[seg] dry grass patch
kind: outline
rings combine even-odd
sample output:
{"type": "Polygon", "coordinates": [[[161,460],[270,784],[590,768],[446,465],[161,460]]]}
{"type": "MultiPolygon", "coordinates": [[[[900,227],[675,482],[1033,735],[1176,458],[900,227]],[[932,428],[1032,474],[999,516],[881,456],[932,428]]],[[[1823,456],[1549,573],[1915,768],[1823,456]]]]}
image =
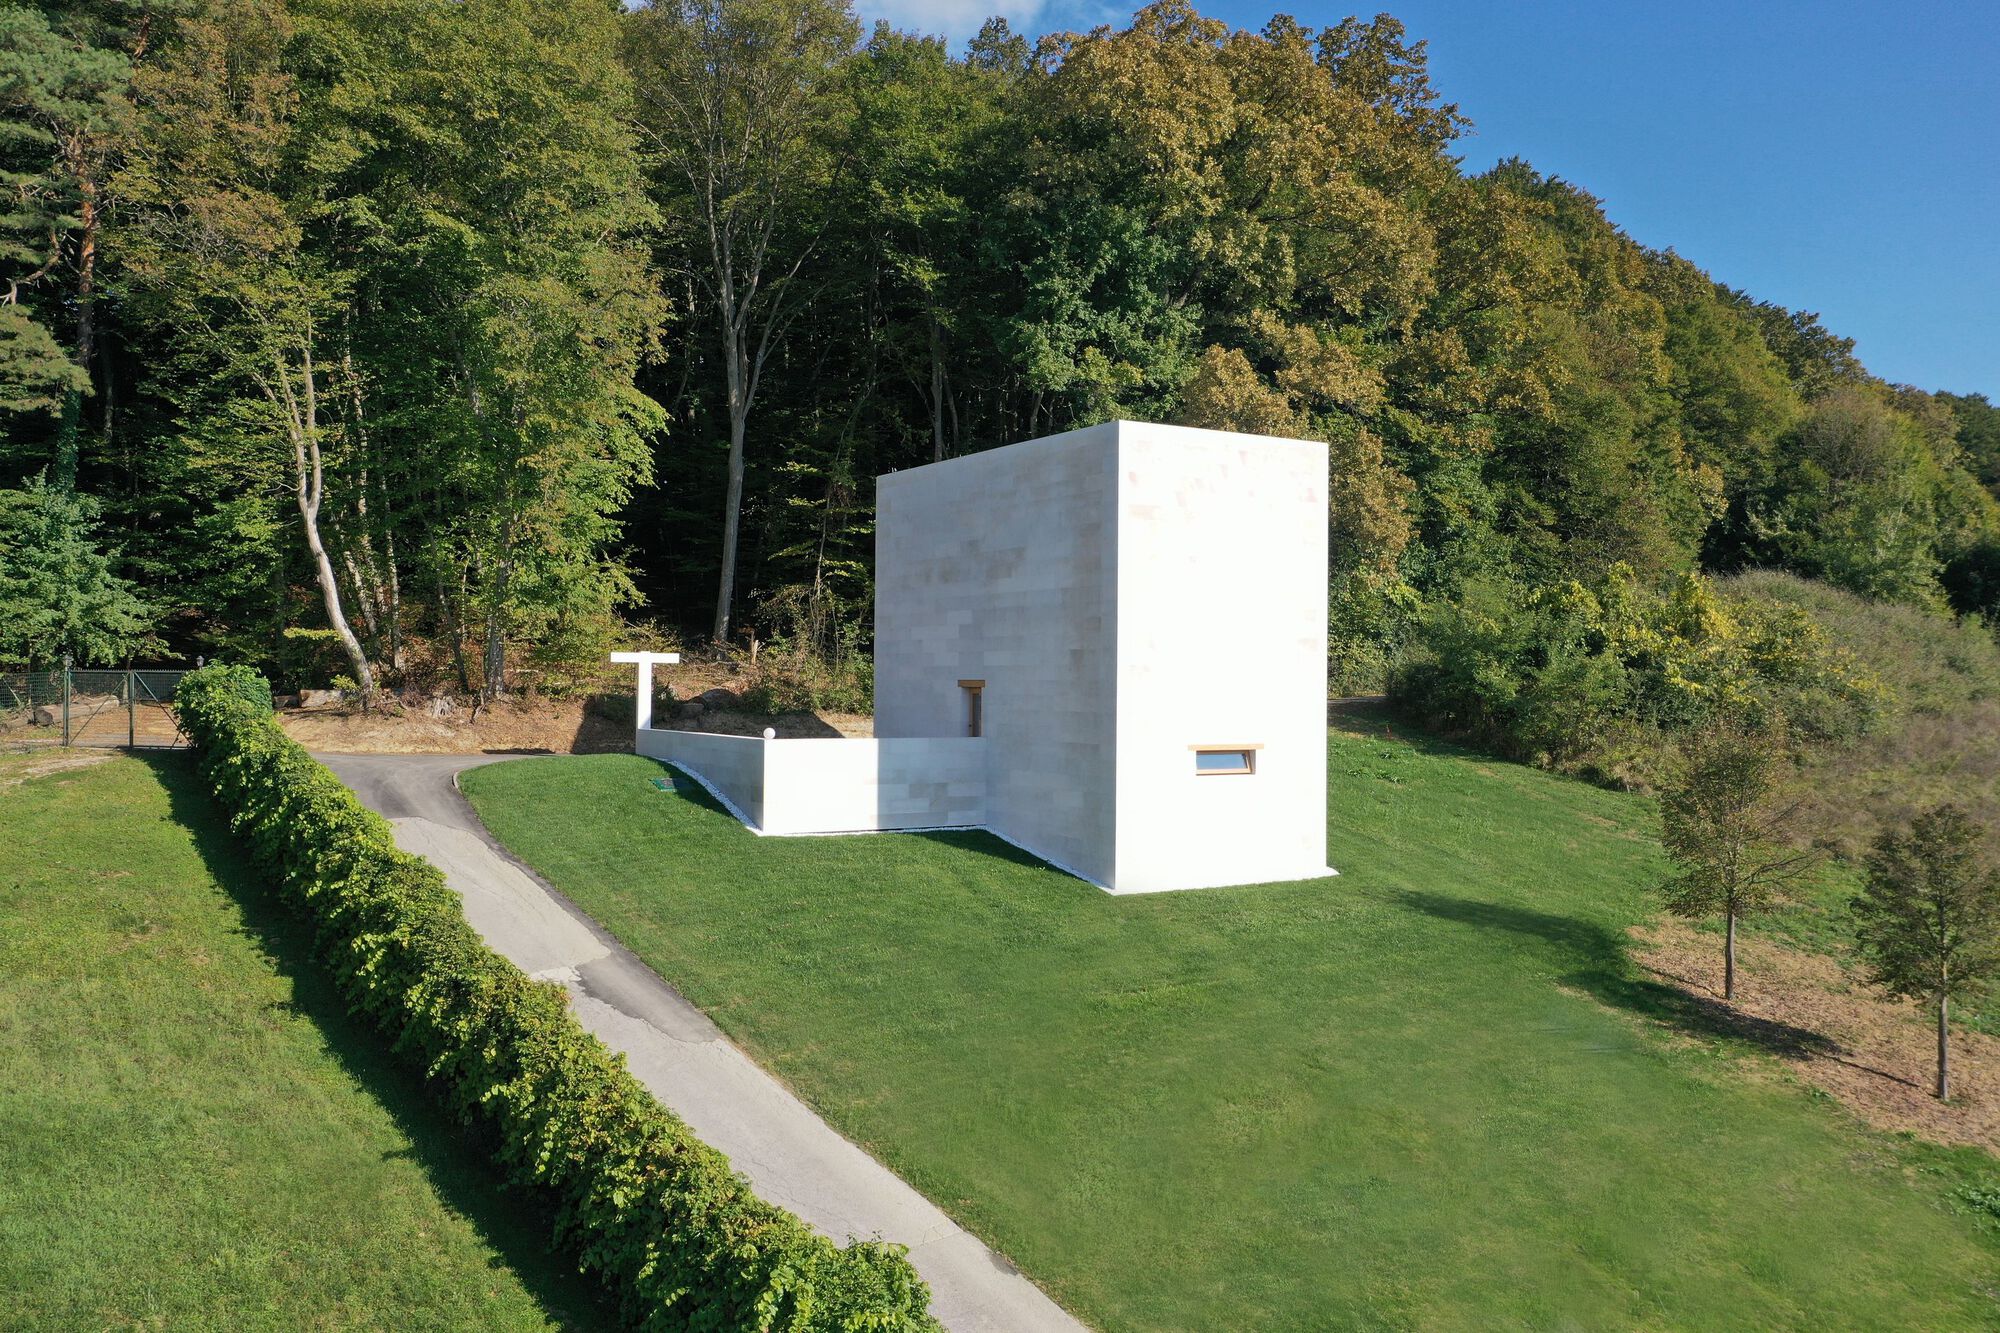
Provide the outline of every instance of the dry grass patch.
{"type": "Polygon", "coordinates": [[[109,749],[69,750],[34,752],[18,757],[8,757],[8,762],[0,766],[0,790],[18,786],[32,779],[57,773],[87,768],[116,757],[121,752],[109,749]]]}
{"type": "Polygon", "coordinates": [[[1942,1104],[1931,1093],[1936,1035],[1928,1017],[1909,1001],[1884,999],[1831,957],[1739,935],[1739,996],[1733,1008],[1722,1005],[1722,954],[1717,937],[1672,920],[1631,928],[1636,962],[1713,1013],[1718,1022],[1772,1051],[1810,1083],[1841,1101],[1877,1129],[1910,1132],[1937,1143],[1970,1145],[2000,1152],[2000,1038],[1956,1029],[1953,1034],[1954,1096],[1942,1104]]]}
{"type": "Polygon", "coordinates": [[[342,753],[469,753],[525,750],[558,753],[600,753],[631,749],[630,724],[605,715],[585,699],[555,700],[504,700],[477,710],[460,706],[453,713],[435,717],[415,710],[362,712],[351,708],[282,711],[279,719],[290,736],[311,751],[342,753]]]}

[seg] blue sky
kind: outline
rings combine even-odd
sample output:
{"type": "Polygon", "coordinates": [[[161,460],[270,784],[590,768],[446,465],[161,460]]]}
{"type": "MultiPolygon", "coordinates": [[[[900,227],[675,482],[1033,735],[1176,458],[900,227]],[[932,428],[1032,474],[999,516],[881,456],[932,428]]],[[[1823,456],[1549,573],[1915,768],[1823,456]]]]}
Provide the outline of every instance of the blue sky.
{"type": "MultiPolygon", "coordinates": [[[[1830,329],[1854,338],[1868,367],[1889,380],[2000,398],[2000,0],[1893,3],[1794,0],[1567,3],[1487,0],[1378,0],[1360,13],[1386,7],[1428,43],[1434,81],[1476,126],[1460,148],[1471,170],[1517,155],[1598,195],[1612,219],[1643,244],[1674,248],[1722,281],[1787,306],[1819,311],[1830,329]]],[[[857,0],[863,17],[963,39],[995,11],[1029,34],[1128,21],[1131,9],[1083,0],[857,0]]],[[[1243,27],[1261,27],[1275,4],[1209,0],[1201,11],[1243,27]]],[[[1304,3],[1287,9],[1308,26],[1336,22],[1349,7],[1304,3]]]]}

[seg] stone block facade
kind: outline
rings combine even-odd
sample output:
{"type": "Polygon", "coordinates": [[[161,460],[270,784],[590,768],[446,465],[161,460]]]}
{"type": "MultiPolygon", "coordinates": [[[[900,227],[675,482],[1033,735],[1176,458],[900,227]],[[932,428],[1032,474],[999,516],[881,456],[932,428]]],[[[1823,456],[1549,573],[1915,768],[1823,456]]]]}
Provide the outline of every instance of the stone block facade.
{"type": "Polygon", "coordinates": [[[876,658],[877,736],[964,734],[975,681],[988,761],[987,827],[1114,892],[1140,892],[1325,875],[1327,448],[1319,443],[1119,421],[888,475],[878,481],[876,658]],[[1251,757],[1249,772],[1202,771],[1196,753],[1236,747],[1251,757]]]}
{"type": "Polygon", "coordinates": [[[637,748],[698,775],[759,832],[795,834],[978,825],[1113,893],[1133,893],[1310,878],[1326,874],[1326,625],[1328,448],[1319,443],[1119,421],[889,474],[878,480],[874,739],[769,739],[641,730],[637,748]]]}

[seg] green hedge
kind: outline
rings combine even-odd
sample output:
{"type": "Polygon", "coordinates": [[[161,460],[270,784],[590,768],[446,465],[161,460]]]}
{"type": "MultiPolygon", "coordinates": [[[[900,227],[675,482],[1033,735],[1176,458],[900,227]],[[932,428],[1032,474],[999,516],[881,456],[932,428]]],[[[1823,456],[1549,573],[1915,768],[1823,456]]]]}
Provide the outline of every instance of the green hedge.
{"type": "Polygon", "coordinates": [[[274,696],[269,682],[255,669],[247,666],[215,664],[202,670],[204,686],[237,696],[254,706],[259,713],[268,714],[276,711],[274,696]]]}
{"type": "Polygon", "coordinates": [[[251,702],[238,669],[208,668],[185,676],[175,696],[182,726],[195,744],[204,777],[261,866],[315,928],[317,946],[352,1008],[431,1078],[461,1115],[492,1127],[506,1175],[551,1202],[559,1241],[616,1289],[628,1320],[649,1330],[933,1330],[927,1290],[897,1246],[862,1241],[840,1248],[790,1214],[758,1199],[730,1166],[652,1098],[613,1054],[575,1021],[559,986],[534,981],[483,944],[435,867],[394,847],[390,827],[284,733],[269,711],[251,702]]]}

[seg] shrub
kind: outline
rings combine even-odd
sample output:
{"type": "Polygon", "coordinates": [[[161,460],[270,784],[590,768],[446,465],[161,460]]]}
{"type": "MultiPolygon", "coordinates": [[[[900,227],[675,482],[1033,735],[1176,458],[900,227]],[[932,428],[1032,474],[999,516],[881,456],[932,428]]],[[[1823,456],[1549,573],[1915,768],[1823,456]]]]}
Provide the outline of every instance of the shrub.
{"type": "Polygon", "coordinates": [[[1659,592],[1641,587],[1621,565],[1593,588],[1572,581],[1529,589],[1505,581],[1472,586],[1458,602],[1433,604],[1419,626],[1416,651],[1390,682],[1396,699],[1434,725],[1465,734],[1513,756],[1625,780],[1645,781],[1664,758],[1670,741],[1726,711],[1755,723],[1782,723],[1805,744],[1847,740],[1872,728],[1882,711],[1882,692],[1868,671],[1798,606],[1725,600],[1707,580],[1686,574],[1659,592]]]}
{"type": "Polygon", "coordinates": [[[839,662],[828,661],[807,650],[787,647],[764,653],[743,691],[743,706],[750,712],[768,714],[827,711],[865,713],[872,711],[873,670],[871,660],[860,654],[839,662]]]}
{"type": "Polygon", "coordinates": [[[216,664],[204,668],[200,674],[213,682],[213,687],[254,706],[263,715],[275,712],[275,702],[271,686],[266,678],[254,668],[246,665],[230,665],[216,664]]]}
{"type": "Polygon", "coordinates": [[[1628,708],[1631,684],[1612,655],[1598,598],[1574,582],[1526,592],[1510,584],[1490,583],[1470,587],[1460,602],[1433,604],[1418,627],[1418,654],[1391,678],[1392,695],[1435,725],[1470,736],[1512,755],[1558,764],[1580,759],[1594,748],[1611,720],[1628,708]]]}
{"type": "Polygon", "coordinates": [[[866,713],[873,709],[873,658],[861,648],[861,624],[824,585],[783,587],[759,600],[758,617],[767,630],[767,645],[743,693],[746,709],[762,713],[836,711],[866,713]]]}
{"type": "Polygon", "coordinates": [[[1329,645],[1328,688],[1332,695],[1365,694],[1383,690],[1414,631],[1424,606],[1418,593],[1401,579],[1365,569],[1345,575],[1335,574],[1329,585],[1328,614],[1329,645]]]}
{"type": "Polygon", "coordinates": [[[239,668],[206,668],[183,678],[175,702],[206,779],[260,865],[314,928],[317,948],[350,1006],[434,1081],[457,1113],[492,1129],[506,1176],[552,1204],[558,1242],[615,1288],[632,1323],[654,1329],[932,1330],[927,1290],[897,1246],[872,1241],[838,1247],[790,1214],[755,1197],[744,1180],[649,1095],[612,1053],[574,1021],[561,988],[531,979],[483,944],[435,867],[394,848],[390,828],[285,734],[266,708],[254,706],[239,668]]]}
{"type": "Polygon", "coordinates": [[[1971,703],[2000,700],[2000,646],[1990,628],[1976,619],[1956,620],[1929,610],[1871,600],[1825,584],[1773,571],[1753,571],[1719,581],[1718,586],[1732,606],[1789,610],[1819,626],[1832,643],[1853,655],[1871,675],[1893,683],[1897,709],[1913,713],[1951,714],[1971,703]]]}

